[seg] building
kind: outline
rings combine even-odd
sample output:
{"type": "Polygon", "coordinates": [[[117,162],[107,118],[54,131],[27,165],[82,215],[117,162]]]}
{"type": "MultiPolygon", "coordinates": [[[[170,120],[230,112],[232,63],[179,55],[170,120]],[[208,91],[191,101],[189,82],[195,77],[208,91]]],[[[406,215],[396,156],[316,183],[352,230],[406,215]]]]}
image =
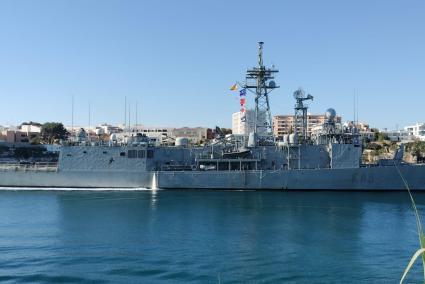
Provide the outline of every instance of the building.
{"type": "Polygon", "coordinates": [[[39,137],[40,133],[24,132],[17,130],[5,130],[1,132],[1,136],[0,140],[4,142],[11,143],[30,143],[32,139],[39,137]]]}
{"type": "Polygon", "coordinates": [[[410,142],[414,140],[414,136],[409,133],[408,131],[404,130],[395,130],[389,131],[385,129],[384,130],[380,132],[384,134],[385,134],[391,142],[410,142]]]}
{"type": "Polygon", "coordinates": [[[114,126],[106,124],[102,124],[95,128],[102,129],[103,133],[109,135],[115,133],[120,133],[124,130],[123,129],[117,126],[114,126]]]}
{"type": "Polygon", "coordinates": [[[352,121],[347,121],[343,124],[343,128],[344,132],[351,132],[355,129],[360,136],[362,140],[366,142],[370,142],[375,140],[375,132],[371,129],[369,124],[364,122],[352,121]]]}
{"type": "Polygon", "coordinates": [[[30,122],[28,123],[23,123],[19,126],[19,130],[22,132],[31,133],[41,133],[42,127],[43,126],[39,123],[34,122],[30,122]]]}
{"type": "Polygon", "coordinates": [[[254,132],[255,122],[255,111],[250,109],[249,109],[244,112],[237,112],[232,114],[232,134],[241,135],[249,135],[250,132],[254,132]]]}
{"type": "Polygon", "coordinates": [[[188,127],[184,127],[182,128],[177,128],[171,129],[170,134],[171,137],[175,138],[182,137],[189,138],[190,141],[195,144],[201,143],[214,138],[213,131],[211,128],[198,127],[192,128],[188,127]]]}
{"type": "Polygon", "coordinates": [[[132,132],[142,133],[142,134],[147,136],[150,140],[151,141],[157,144],[168,143],[172,141],[168,139],[171,137],[171,132],[172,128],[160,127],[146,127],[141,125],[137,125],[133,127],[132,128],[132,132]]]}
{"type": "MultiPolygon", "coordinates": [[[[242,112],[237,112],[232,114],[232,134],[241,135],[249,135],[249,133],[254,132],[255,128],[255,110],[251,109],[247,109],[246,111],[242,112]]],[[[258,134],[265,134],[265,129],[261,128],[260,128],[258,132],[258,134]]],[[[261,118],[262,117],[264,117],[264,119],[267,114],[263,110],[261,118]]],[[[264,120],[263,123],[262,123],[264,126],[264,120]]]]}
{"type": "Polygon", "coordinates": [[[25,123],[24,121],[18,128],[18,130],[14,131],[14,142],[9,141],[7,142],[14,143],[29,143],[36,140],[40,138],[42,129],[42,124],[34,122],[25,123]]]}
{"type": "MultiPolygon", "coordinates": [[[[273,133],[275,137],[281,137],[286,134],[289,134],[294,131],[294,122],[295,120],[294,115],[278,115],[273,117],[273,133]]],[[[311,136],[313,129],[318,126],[323,125],[326,121],[325,115],[321,115],[307,114],[307,136],[311,136]]],[[[342,120],[340,116],[336,116],[336,123],[340,124],[342,120]]],[[[297,128],[297,132],[301,134],[301,129],[297,128]]]]}
{"type": "Polygon", "coordinates": [[[408,135],[412,136],[417,139],[421,141],[425,141],[425,123],[416,123],[415,125],[409,126],[404,127],[404,129],[408,134],[408,135]]]}
{"type": "Polygon", "coordinates": [[[166,136],[171,136],[172,128],[160,127],[137,127],[136,130],[138,133],[142,133],[149,137],[166,136]]]}

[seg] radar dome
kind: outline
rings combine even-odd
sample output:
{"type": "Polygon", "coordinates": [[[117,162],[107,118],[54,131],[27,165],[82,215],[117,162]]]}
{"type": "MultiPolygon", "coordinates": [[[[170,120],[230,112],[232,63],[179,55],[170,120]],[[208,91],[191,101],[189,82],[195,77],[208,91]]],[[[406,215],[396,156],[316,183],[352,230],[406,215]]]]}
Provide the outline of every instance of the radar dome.
{"type": "Polygon", "coordinates": [[[325,114],[326,119],[331,121],[332,119],[333,121],[336,116],[336,112],[335,109],[331,108],[327,109],[327,110],[325,114]]]}

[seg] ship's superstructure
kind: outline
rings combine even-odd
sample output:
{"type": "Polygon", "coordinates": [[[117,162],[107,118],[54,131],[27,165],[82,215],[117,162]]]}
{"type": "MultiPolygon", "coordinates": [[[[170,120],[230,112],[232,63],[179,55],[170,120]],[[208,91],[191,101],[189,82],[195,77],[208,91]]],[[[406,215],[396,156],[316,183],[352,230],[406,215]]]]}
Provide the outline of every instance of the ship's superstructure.
{"type": "Polygon", "coordinates": [[[273,137],[269,93],[278,87],[273,79],[278,69],[265,67],[263,63],[263,43],[259,42],[258,66],[247,70],[246,82],[242,87],[254,93],[255,107],[255,127],[253,132],[248,135],[221,135],[202,146],[192,146],[183,138],[174,141],[174,145],[158,145],[142,134],[120,135],[112,134],[109,144],[92,146],[78,145],[63,145],[61,149],[58,164],[44,167],[36,166],[6,165],[0,166],[0,186],[22,186],[64,187],[151,188],[258,189],[351,190],[401,190],[405,187],[400,172],[413,190],[425,190],[425,166],[402,163],[402,147],[393,159],[381,161],[375,166],[361,165],[362,146],[356,129],[345,129],[335,122],[336,112],[332,107],[326,111],[326,122],[311,136],[307,135],[307,101],[313,100],[313,96],[300,89],[294,92],[295,104],[294,120],[295,124],[292,133],[279,137],[273,137]]]}

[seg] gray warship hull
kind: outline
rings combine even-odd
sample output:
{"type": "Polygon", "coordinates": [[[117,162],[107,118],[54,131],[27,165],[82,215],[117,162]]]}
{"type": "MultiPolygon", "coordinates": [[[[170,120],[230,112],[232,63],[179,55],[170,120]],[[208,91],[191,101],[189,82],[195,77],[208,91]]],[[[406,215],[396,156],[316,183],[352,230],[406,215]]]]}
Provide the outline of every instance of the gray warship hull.
{"type": "MultiPolygon", "coordinates": [[[[247,190],[375,190],[379,191],[394,190],[406,190],[402,179],[395,165],[385,167],[364,167],[356,169],[318,169],[242,171],[149,171],[145,172],[129,171],[50,171],[0,171],[0,187],[37,187],[60,188],[104,188],[117,189],[124,188],[193,189],[247,190]]],[[[398,167],[403,176],[412,190],[425,190],[425,166],[417,165],[404,165],[398,167]]]]}
{"type": "MultiPolygon", "coordinates": [[[[174,145],[167,143],[157,145],[156,140],[149,139],[145,134],[131,131],[122,133],[119,138],[115,133],[110,136],[108,145],[103,141],[92,142],[85,131],[80,131],[77,136],[62,145],[57,164],[44,166],[35,164],[28,165],[29,161],[20,162],[14,165],[0,165],[0,187],[94,188],[210,189],[237,190],[406,190],[406,183],[413,190],[425,190],[425,166],[417,164],[407,164],[403,159],[404,146],[400,145],[393,159],[381,159],[373,166],[365,166],[362,162],[362,145],[356,123],[345,126],[336,123],[336,111],[331,108],[326,111],[324,123],[313,133],[307,135],[307,114],[308,106],[303,102],[313,100],[313,96],[299,89],[293,93],[296,100],[294,120],[290,131],[281,137],[272,135],[273,129],[268,94],[278,87],[273,80],[278,70],[263,66],[263,42],[259,42],[258,59],[258,66],[247,70],[245,83],[240,93],[241,113],[245,113],[245,98],[247,89],[255,94],[255,113],[253,130],[247,135],[225,135],[218,129],[216,138],[197,147],[189,145],[187,138],[175,139],[174,145]]],[[[241,121],[248,122],[245,115],[241,121]]],[[[277,129],[284,126],[276,124],[277,129]]]]}

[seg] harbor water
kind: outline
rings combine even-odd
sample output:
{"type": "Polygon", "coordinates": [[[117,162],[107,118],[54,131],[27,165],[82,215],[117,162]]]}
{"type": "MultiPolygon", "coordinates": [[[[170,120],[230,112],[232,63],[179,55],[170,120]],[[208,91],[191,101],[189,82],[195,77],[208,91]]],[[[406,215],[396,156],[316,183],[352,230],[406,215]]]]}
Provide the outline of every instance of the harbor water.
{"type": "MultiPolygon", "coordinates": [[[[414,216],[407,192],[294,192],[222,191],[147,191],[18,191],[0,190],[0,282],[21,283],[178,283],[398,283],[407,264],[419,245],[414,216]]],[[[419,260],[408,277],[409,283],[420,283],[423,276],[419,260]]],[[[425,193],[414,193],[419,210],[425,213],[425,193]]]]}

